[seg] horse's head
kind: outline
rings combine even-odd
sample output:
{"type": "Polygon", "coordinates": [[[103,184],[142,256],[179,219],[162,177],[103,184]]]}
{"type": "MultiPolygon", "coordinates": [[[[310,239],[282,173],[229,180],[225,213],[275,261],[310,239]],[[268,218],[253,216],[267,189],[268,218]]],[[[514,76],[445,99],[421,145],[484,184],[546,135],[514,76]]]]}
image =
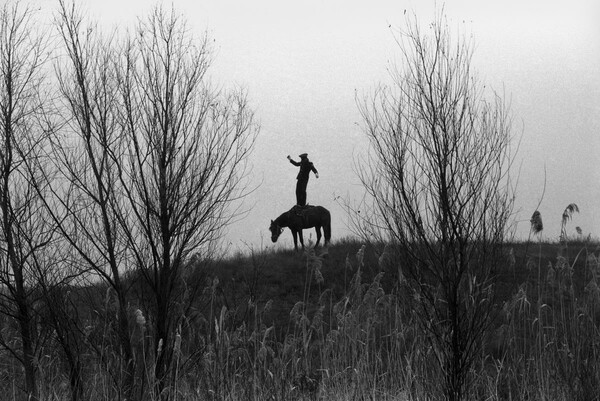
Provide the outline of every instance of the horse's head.
{"type": "Polygon", "coordinates": [[[283,232],[284,228],[279,226],[279,225],[272,220],[271,219],[271,223],[269,229],[271,232],[271,238],[273,243],[275,243],[282,232],[283,232]]]}

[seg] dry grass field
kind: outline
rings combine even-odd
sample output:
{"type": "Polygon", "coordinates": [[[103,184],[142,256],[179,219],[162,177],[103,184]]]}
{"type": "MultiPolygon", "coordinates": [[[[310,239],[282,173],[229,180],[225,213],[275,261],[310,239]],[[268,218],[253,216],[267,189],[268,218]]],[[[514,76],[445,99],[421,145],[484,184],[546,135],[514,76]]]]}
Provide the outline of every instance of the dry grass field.
{"type": "MultiPolygon", "coordinates": [[[[199,290],[198,300],[185,311],[185,320],[180,323],[175,341],[176,366],[171,372],[173,385],[168,391],[171,400],[417,400],[442,399],[443,372],[421,327],[417,324],[401,262],[394,259],[382,244],[362,244],[353,240],[341,240],[325,250],[258,252],[189,266],[183,291],[199,290]]],[[[484,350],[469,374],[468,399],[505,400],[594,400],[600,393],[600,291],[597,283],[600,266],[598,243],[580,242],[565,245],[532,242],[508,244],[505,269],[497,274],[495,289],[496,313],[486,336],[484,350]]],[[[105,288],[70,289],[87,302],[76,313],[84,330],[75,333],[84,365],[83,400],[110,400],[119,398],[118,344],[112,321],[101,319],[100,309],[110,310],[113,299],[105,288]]],[[[71,399],[67,362],[56,343],[56,332],[47,331],[36,362],[41,400],[71,399]]],[[[157,399],[148,373],[154,368],[150,349],[158,347],[146,334],[147,314],[142,310],[144,286],[131,276],[130,309],[137,319],[131,335],[136,347],[139,399],[157,399]]],[[[22,373],[12,355],[5,353],[0,357],[0,387],[4,389],[2,399],[21,400],[22,373]]],[[[5,341],[16,333],[4,323],[1,333],[5,341]]],[[[37,329],[44,333],[42,318],[37,329]]]]}

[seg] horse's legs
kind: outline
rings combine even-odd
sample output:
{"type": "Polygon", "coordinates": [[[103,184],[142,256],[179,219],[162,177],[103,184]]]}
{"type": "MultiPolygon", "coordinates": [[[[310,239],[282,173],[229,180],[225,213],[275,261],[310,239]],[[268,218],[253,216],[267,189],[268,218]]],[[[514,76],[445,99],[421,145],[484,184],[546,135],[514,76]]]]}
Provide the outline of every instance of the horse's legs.
{"type": "MultiPolygon", "coordinates": [[[[298,251],[297,238],[297,231],[293,230],[291,230],[293,237],[295,251],[298,251]]],[[[301,241],[302,243],[302,239],[301,237],[301,241]]]]}
{"type": "Polygon", "coordinates": [[[320,226],[316,226],[315,228],[316,234],[316,238],[317,238],[315,246],[315,249],[318,246],[321,238],[321,228],[320,226]]]}
{"type": "Polygon", "coordinates": [[[304,249],[303,235],[302,230],[301,228],[298,232],[299,239],[303,249],[304,249]]]}

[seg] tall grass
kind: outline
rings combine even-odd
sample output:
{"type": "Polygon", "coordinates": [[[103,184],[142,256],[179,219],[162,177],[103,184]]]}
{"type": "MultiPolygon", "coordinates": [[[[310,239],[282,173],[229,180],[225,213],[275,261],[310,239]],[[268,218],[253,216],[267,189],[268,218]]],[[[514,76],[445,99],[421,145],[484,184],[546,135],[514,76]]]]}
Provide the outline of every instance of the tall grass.
{"type": "Polygon", "coordinates": [[[499,361],[496,365],[500,385],[499,399],[595,400],[599,398],[600,368],[600,340],[599,321],[600,294],[598,290],[597,273],[600,268],[596,251],[583,248],[571,262],[561,255],[544,267],[538,262],[527,281],[521,284],[517,293],[504,305],[502,321],[497,334],[501,339],[499,361]]]}
{"type": "MultiPolygon", "coordinates": [[[[443,400],[443,372],[416,316],[415,299],[403,278],[401,261],[393,260],[382,245],[362,246],[352,243],[329,249],[329,254],[319,255],[311,248],[301,256],[291,253],[256,253],[235,263],[248,265],[246,279],[217,278],[219,271],[207,275],[203,297],[187,314],[175,332],[175,368],[171,372],[173,385],[157,396],[152,380],[155,358],[161,351],[161,344],[154,344],[146,328],[152,318],[131,305],[131,314],[136,324],[130,336],[136,346],[136,399],[280,400],[443,400]],[[267,299],[261,296],[256,277],[266,278],[274,264],[279,270],[298,266],[302,284],[296,302],[283,312],[278,299],[267,299]]],[[[497,305],[499,318],[492,327],[485,353],[473,366],[467,399],[506,400],[597,400],[600,393],[600,258],[596,244],[580,242],[570,258],[562,245],[538,242],[531,255],[521,255],[526,245],[517,243],[502,278],[503,301],[497,305]]],[[[106,310],[81,314],[88,324],[77,341],[81,341],[84,384],[80,399],[93,400],[118,399],[120,378],[116,332],[110,317],[111,299],[108,291],[103,300],[106,310]]],[[[54,337],[56,333],[48,331],[37,365],[40,399],[52,400],[72,399],[67,366],[54,337]]],[[[0,359],[0,380],[4,399],[22,400],[22,375],[13,356],[3,353],[0,359]]],[[[2,338],[17,338],[15,329],[3,323],[2,338]]]]}

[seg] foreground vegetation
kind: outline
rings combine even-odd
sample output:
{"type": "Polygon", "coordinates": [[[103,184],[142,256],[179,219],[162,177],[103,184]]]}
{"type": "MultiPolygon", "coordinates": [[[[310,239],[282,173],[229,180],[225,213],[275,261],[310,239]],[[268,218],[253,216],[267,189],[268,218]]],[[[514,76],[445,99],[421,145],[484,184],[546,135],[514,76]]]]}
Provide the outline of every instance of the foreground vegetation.
{"type": "MultiPolygon", "coordinates": [[[[187,291],[201,284],[202,295],[178,323],[175,346],[176,368],[171,374],[173,386],[167,389],[173,399],[255,400],[326,399],[424,400],[444,398],[439,385],[444,375],[415,312],[414,301],[403,273],[402,260],[394,260],[392,247],[379,244],[362,245],[354,241],[343,241],[331,246],[326,254],[260,251],[220,261],[196,261],[188,266],[181,291],[187,291]]],[[[583,242],[564,245],[553,243],[517,243],[507,246],[505,268],[497,274],[495,319],[486,334],[484,350],[469,373],[468,399],[597,400],[600,388],[600,292],[597,281],[600,264],[598,243],[583,242]]],[[[84,366],[81,399],[100,400],[120,398],[119,341],[114,316],[114,295],[102,285],[85,288],[65,288],[61,298],[74,318],[71,343],[77,346],[84,366]]],[[[72,398],[66,354],[60,348],[61,339],[41,310],[36,328],[45,339],[38,350],[36,363],[40,399],[60,400],[72,398]]],[[[129,276],[132,296],[127,309],[137,323],[130,333],[137,360],[137,399],[154,399],[153,384],[154,355],[160,355],[161,344],[155,344],[145,329],[152,319],[144,308],[142,280],[129,276]]],[[[9,399],[22,399],[23,374],[11,354],[4,352],[0,359],[0,385],[9,399]]],[[[18,341],[17,329],[2,322],[2,339],[18,341]]]]}
{"type": "MultiPolygon", "coordinates": [[[[451,41],[453,31],[441,15],[424,30],[416,18],[407,18],[407,29],[397,35],[402,62],[390,74],[391,82],[358,102],[372,152],[358,172],[366,194],[357,209],[347,204],[349,221],[364,238],[380,238],[368,244],[350,241],[307,253],[253,251],[247,256],[215,261],[214,250],[225,227],[239,216],[239,201],[249,193],[250,156],[259,130],[244,90],[222,91],[210,83],[211,39],[194,36],[182,15],[157,7],[134,26],[105,35],[72,4],[59,0],[52,33],[43,29],[32,9],[11,1],[0,10],[0,202],[0,382],[3,400],[178,400],[396,399],[461,401],[465,399],[594,399],[598,393],[598,249],[592,242],[568,243],[566,225],[579,206],[570,203],[563,213],[560,243],[506,244],[515,197],[510,109],[500,94],[487,93],[470,66],[474,47],[469,34],[451,41]]],[[[544,230],[539,210],[531,218],[533,236],[544,230]]]]}

